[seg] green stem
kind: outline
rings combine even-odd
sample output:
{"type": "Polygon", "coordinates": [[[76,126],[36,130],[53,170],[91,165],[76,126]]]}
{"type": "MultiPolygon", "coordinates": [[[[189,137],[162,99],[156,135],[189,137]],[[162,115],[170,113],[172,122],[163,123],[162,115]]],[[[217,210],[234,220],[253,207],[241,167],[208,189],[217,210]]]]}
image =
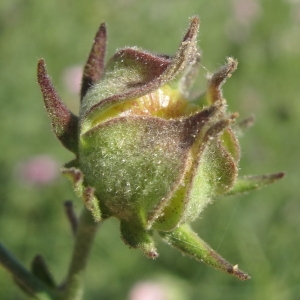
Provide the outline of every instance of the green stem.
{"type": "Polygon", "coordinates": [[[59,299],[58,295],[53,292],[24,267],[4,246],[4,245],[0,243],[0,263],[13,277],[19,285],[23,289],[34,298],[40,300],[50,300],[59,299]]]}
{"type": "Polygon", "coordinates": [[[99,225],[99,223],[96,223],[93,218],[91,212],[84,208],[81,215],[76,233],[75,239],[75,243],[72,257],[69,268],[69,271],[66,284],[65,296],[64,299],[67,300],[81,300],[83,296],[84,284],[84,272],[86,267],[87,261],[93,241],[99,225]]]}

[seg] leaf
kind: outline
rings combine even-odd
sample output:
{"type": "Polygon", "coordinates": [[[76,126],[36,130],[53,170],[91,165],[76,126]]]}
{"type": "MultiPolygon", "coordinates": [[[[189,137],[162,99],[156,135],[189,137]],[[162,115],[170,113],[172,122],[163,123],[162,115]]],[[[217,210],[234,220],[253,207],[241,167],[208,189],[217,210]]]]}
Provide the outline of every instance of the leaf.
{"type": "Polygon", "coordinates": [[[263,175],[259,175],[245,176],[237,179],[237,180],[233,187],[226,195],[234,195],[248,192],[254,190],[258,189],[264,186],[275,182],[279,180],[284,177],[285,173],[284,172],[280,172],[278,173],[269,174],[263,175]]]}
{"type": "Polygon", "coordinates": [[[238,265],[232,265],[228,262],[212,249],[187,225],[183,225],[171,232],[160,232],[165,242],[178,249],[185,255],[187,255],[199,261],[201,261],[214,268],[228,273],[233,275],[241,280],[245,280],[250,279],[249,275],[238,269],[238,265]]]}
{"type": "Polygon", "coordinates": [[[31,270],[34,275],[50,288],[56,288],[56,285],[54,280],[44,259],[41,255],[36,255],[32,261],[31,266],[31,270]]]}

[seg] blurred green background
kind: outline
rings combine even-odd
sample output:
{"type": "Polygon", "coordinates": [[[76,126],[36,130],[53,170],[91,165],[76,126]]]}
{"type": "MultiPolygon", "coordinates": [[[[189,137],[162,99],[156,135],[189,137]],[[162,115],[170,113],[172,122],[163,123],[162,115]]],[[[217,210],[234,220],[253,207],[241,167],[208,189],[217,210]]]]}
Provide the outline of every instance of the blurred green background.
{"type": "MultiPolygon", "coordinates": [[[[244,282],[195,262],[157,240],[160,257],[155,261],[146,259],[140,251],[128,249],[119,238],[118,222],[112,219],[103,224],[95,242],[86,277],[86,299],[129,300],[144,300],[136,294],[157,292],[162,288],[169,295],[158,300],[223,299],[265,300],[300,299],[300,201],[299,196],[300,96],[300,0],[233,0],[229,1],[171,0],[140,1],[136,0],[45,1],[1,0],[0,5],[0,132],[0,239],[27,267],[36,253],[43,254],[57,280],[64,280],[72,246],[72,235],[63,210],[63,200],[73,199],[76,210],[80,211],[82,204],[75,196],[69,183],[57,173],[59,166],[73,157],[63,149],[52,133],[36,78],[36,65],[38,58],[43,57],[57,89],[62,98],[73,111],[79,110],[76,83],[80,69],[87,57],[95,33],[100,23],[106,21],[108,28],[108,58],[117,48],[136,45],[159,53],[174,54],[191,16],[198,14],[201,19],[199,43],[202,53],[202,65],[195,89],[205,89],[205,75],[224,63],[227,55],[238,59],[240,66],[223,88],[231,111],[239,111],[241,118],[255,114],[256,124],[241,139],[242,155],[240,174],[260,174],[286,170],[287,177],[272,186],[240,197],[220,199],[208,207],[194,226],[199,235],[224,257],[250,274],[253,279],[244,282]]],[[[0,299],[26,299],[3,269],[0,267],[0,299]]]]}

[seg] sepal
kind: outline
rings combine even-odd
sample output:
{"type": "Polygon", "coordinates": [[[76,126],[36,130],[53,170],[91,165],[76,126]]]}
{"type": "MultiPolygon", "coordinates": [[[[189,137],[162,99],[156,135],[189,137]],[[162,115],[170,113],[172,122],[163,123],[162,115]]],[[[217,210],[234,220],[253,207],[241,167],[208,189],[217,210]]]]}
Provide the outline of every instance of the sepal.
{"type": "Polygon", "coordinates": [[[216,72],[212,75],[208,76],[207,98],[207,102],[210,104],[220,100],[223,100],[223,97],[221,88],[224,83],[225,83],[226,79],[230,77],[233,72],[237,69],[238,61],[232,58],[233,57],[228,57],[227,59],[227,63],[216,72]]]}
{"type": "Polygon", "coordinates": [[[275,182],[281,179],[285,176],[285,172],[279,172],[279,173],[260,175],[245,176],[243,177],[238,178],[231,190],[225,195],[235,195],[248,192],[254,190],[258,189],[264,186],[275,182]]]}
{"type": "Polygon", "coordinates": [[[56,91],[47,72],[44,60],[40,59],[38,62],[38,68],[37,70],[38,80],[43,96],[46,109],[49,117],[50,117],[54,133],[63,145],[66,148],[72,152],[76,155],[78,154],[78,143],[77,139],[78,133],[78,117],[73,114],[66,106],[62,101],[56,91]]]}
{"type": "Polygon", "coordinates": [[[182,254],[187,255],[199,261],[201,261],[214,268],[228,273],[233,275],[241,280],[245,280],[250,279],[249,275],[239,269],[237,265],[233,265],[228,262],[217,253],[208,245],[187,225],[183,225],[170,232],[159,232],[165,242],[170,245],[176,248],[182,252],[182,254]]]}
{"type": "Polygon", "coordinates": [[[106,27],[105,23],[102,23],[97,32],[94,41],[93,45],[83,71],[81,91],[81,102],[88,90],[102,78],[104,71],[104,62],[106,51],[106,41],[107,43],[106,27]]]}
{"type": "Polygon", "coordinates": [[[87,188],[84,184],[84,177],[81,171],[78,169],[74,167],[69,167],[71,168],[64,168],[61,170],[63,175],[65,176],[73,183],[74,189],[74,190],[79,198],[83,199],[83,201],[85,206],[92,214],[95,221],[96,222],[100,222],[101,220],[101,213],[99,205],[99,202],[95,194],[95,190],[94,188],[89,186],[87,188]]]}
{"type": "Polygon", "coordinates": [[[153,240],[151,235],[149,231],[145,231],[142,227],[134,223],[130,223],[125,221],[121,221],[120,223],[121,235],[122,238],[125,244],[126,244],[130,247],[134,248],[138,248],[142,250],[146,256],[150,258],[154,258],[158,257],[158,254],[153,240]]]}

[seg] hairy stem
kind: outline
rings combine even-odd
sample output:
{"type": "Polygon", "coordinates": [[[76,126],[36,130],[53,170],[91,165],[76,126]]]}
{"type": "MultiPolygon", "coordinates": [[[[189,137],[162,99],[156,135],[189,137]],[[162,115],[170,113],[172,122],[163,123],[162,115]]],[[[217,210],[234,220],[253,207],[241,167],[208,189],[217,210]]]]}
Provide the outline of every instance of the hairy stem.
{"type": "Polygon", "coordinates": [[[80,217],[76,233],[74,247],[72,257],[69,268],[69,271],[66,284],[65,296],[64,299],[69,300],[81,300],[83,296],[84,286],[84,273],[86,266],[88,258],[94,238],[98,228],[99,224],[95,222],[90,212],[85,208],[84,208],[80,217]]]}
{"type": "Polygon", "coordinates": [[[23,266],[0,242],[0,263],[13,277],[19,286],[28,294],[34,299],[43,300],[50,300],[59,299],[58,294],[51,290],[46,286],[38,279],[23,266]]]}

